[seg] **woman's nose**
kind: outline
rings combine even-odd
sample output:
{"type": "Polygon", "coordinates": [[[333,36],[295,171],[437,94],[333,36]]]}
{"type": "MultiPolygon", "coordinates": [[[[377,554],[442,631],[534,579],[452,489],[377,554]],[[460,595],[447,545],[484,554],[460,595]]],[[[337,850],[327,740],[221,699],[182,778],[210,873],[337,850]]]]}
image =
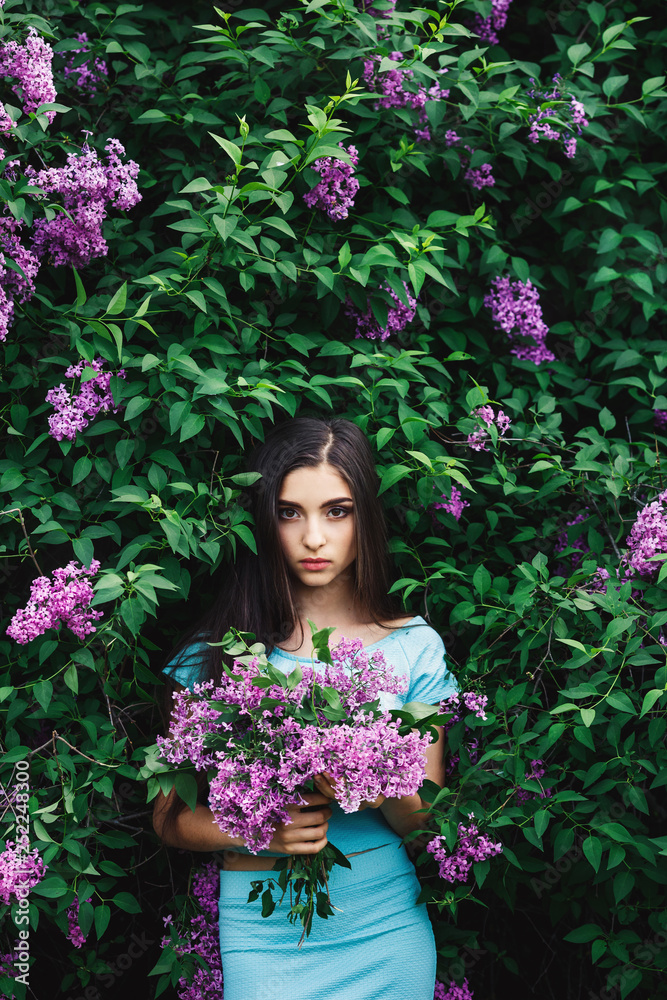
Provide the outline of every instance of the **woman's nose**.
{"type": "Polygon", "coordinates": [[[304,536],[303,540],[306,547],[310,549],[316,549],[321,547],[326,541],[319,519],[313,520],[308,519],[305,524],[304,536]]]}

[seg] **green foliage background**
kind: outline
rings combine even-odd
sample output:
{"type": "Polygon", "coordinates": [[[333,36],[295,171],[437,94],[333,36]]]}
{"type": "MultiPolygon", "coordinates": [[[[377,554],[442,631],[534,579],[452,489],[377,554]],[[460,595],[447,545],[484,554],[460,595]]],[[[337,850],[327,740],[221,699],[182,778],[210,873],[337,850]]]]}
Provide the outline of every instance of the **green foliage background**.
{"type": "MultiPolygon", "coordinates": [[[[254,544],[244,496],[244,453],[273,421],[299,413],[344,415],[360,424],[374,445],[406,609],[430,615],[463,686],[489,695],[488,720],[467,719],[480,743],[480,760],[470,763],[462,724],[449,731],[450,747],[461,759],[437,803],[443,831],[454,845],[457,823],[470,815],[505,846],[502,857],[476,865],[474,882],[451,889],[422,856],[425,893],[434,916],[442,980],[467,978],[480,998],[511,987],[526,996],[665,996],[665,648],[660,640],[667,613],[663,583],[618,580],[626,538],[639,509],[664,487],[654,409],[667,409],[664,226],[662,140],[666,126],[663,7],[656,2],[513,4],[498,46],[483,46],[469,30],[474,13],[489,14],[489,0],[407,5],[385,20],[360,12],[352,0],[249,6],[121,4],[6,1],[0,35],[21,40],[30,24],[54,44],[59,111],[51,126],[43,113],[21,117],[6,153],[23,164],[60,166],[88,128],[99,151],[115,135],[140,166],[141,205],[105,222],[110,254],[79,273],[43,265],[36,295],[20,309],[2,350],[2,512],[3,633],[36,574],[27,541],[45,574],[71,560],[102,560],[95,601],[106,617],[86,643],[53,631],[22,647],[2,639],[3,785],[11,786],[15,761],[31,759],[31,831],[50,872],[31,895],[34,980],[56,941],[65,997],[97,984],[132,929],[153,928],[149,966],[158,961],[162,905],[172,895],[170,866],[152,831],[141,764],[158,727],[154,685],[171,644],[207,602],[236,547],[254,544]],[[46,393],[78,359],[100,356],[128,377],[111,382],[119,411],[98,417],[72,444],[48,437],[46,393]],[[537,285],[556,361],[538,367],[513,357],[482,301],[498,273],[537,285]],[[433,139],[416,145],[413,111],[379,109],[362,84],[363,59],[400,50],[420,83],[429,87],[445,68],[449,99],[427,105],[433,139]],[[571,162],[554,142],[527,142],[530,78],[546,84],[557,71],[585,106],[589,124],[571,162]],[[349,218],[337,223],[302,201],[318,179],[312,162],[338,153],[340,140],[358,147],[360,190],[349,218]],[[346,296],[386,321],[386,282],[400,294],[404,280],[419,296],[418,317],[402,334],[383,343],[357,339],[343,309],[346,296]],[[111,68],[107,87],[88,97],[62,76],[63,59],[83,29],[111,68]],[[491,400],[513,419],[507,438],[476,454],[465,446],[474,408],[491,400]],[[477,192],[464,182],[459,153],[443,141],[452,127],[477,151],[471,163],[492,162],[496,186],[477,192]],[[77,892],[88,943],[67,951],[65,910],[77,892]],[[580,512],[588,519],[568,532],[571,544],[583,533],[590,552],[572,569],[573,548],[555,555],[554,540],[580,512]],[[460,521],[430,507],[454,482],[470,503],[460,521]],[[549,798],[526,775],[536,757],[546,761],[549,798]],[[606,593],[594,588],[598,565],[612,574],[606,593]]],[[[29,225],[49,208],[30,196],[21,169],[0,184],[9,211],[29,225]]],[[[169,996],[180,969],[163,960],[157,981],[169,996]]],[[[2,907],[8,951],[15,935],[10,907],[2,907]]],[[[11,840],[12,809],[5,809],[3,835],[11,840]]]]}

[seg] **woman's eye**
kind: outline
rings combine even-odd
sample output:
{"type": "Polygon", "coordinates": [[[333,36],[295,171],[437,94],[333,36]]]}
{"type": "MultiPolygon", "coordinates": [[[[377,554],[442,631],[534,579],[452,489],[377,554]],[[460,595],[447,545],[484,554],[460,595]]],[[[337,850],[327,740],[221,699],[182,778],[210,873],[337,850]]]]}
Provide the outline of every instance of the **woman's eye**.
{"type": "Polygon", "coordinates": [[[281,508],[278,513],[280,518],[288,520],[295,519],[295,516],[298,516],[298,512],[293,508],[281,508]]]}
{"type": "Polygon", "coordinates": [[[329,513],[336,519],[341,519],[347,515],[353,513],[351,508],[338,507],[330,508],[329,513]]]}

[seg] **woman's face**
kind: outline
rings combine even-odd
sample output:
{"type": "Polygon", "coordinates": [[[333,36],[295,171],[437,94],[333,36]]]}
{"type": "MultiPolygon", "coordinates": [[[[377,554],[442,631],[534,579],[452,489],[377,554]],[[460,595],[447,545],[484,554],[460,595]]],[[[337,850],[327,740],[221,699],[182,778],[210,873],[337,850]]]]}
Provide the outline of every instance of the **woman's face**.
{"type": "Polygon", "coordinates": [[[283,480],[278,497],[278,523],[281,545],[290,571],[303,584],[309,587],[320,587],[331,583],[349,568],[356,558],[355,519],[352,494],[348,484],[335,469],[326,463],[315,467],[306,467],[291,471],[283,480]]]}

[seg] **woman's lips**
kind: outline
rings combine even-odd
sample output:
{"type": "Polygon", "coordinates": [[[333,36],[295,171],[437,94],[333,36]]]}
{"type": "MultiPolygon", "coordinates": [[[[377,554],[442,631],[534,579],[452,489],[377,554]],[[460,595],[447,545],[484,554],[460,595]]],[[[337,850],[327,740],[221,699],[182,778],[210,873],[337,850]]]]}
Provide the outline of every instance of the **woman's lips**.
{"type": "Polygon", "coordinates": [[[315,570],[322,569],[330,565],[330,560],[312,559],[306,559],[300,561],[302,567],[308,570],[315,570]]]}

